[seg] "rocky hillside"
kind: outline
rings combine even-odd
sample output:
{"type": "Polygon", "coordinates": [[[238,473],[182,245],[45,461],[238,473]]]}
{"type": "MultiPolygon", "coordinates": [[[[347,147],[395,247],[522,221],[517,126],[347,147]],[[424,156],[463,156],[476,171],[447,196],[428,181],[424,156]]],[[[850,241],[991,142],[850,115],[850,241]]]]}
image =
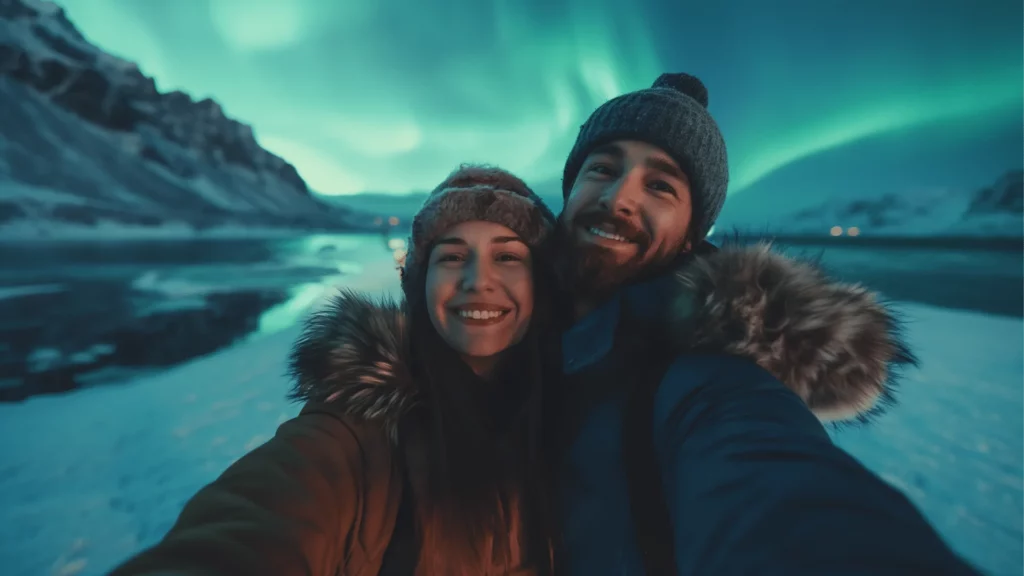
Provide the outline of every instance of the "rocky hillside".
{"type": "Polygon", "coordinates": [[[1021,238],[1024,234],[1024,171],[1014,170],[1008,172],[990,185],[978,190],[935,190],[903,195],[889,194],[880,196],[837,200],[804,210],[771,226],[771,233],[823,236],[830,234],[833,228],[841,228],[846,235],[851,228],[865,236],[908,237],[939,237],[1021,238]]]}
{"type": "MultiPolygon", "coordinates": [[[[327,198],[325,201],[340,203],[347,207],[387,219],[393,217],[398,219],[400,227],[410,225],[413,217],[427,199],[428,191],[404,194],[364,193],[327,198]]],[[[555,214],[559,213],[563,206],[563,201],[560,180],[550,180],[537,183],[529,183],[533,190],[555,214]]]]}
{"type": "Polygon", "coordinates": [[[226,116],[220,105],[209,99],[195,101],[183,92],[162,93],[135,64],[109,55],[87,41],[56,5],[40,0],[0,0],[0,230],[58,236],[65,229],[177,228],[185,231],[214,228],[256,228],[351,229],[358,226],[356,216],[344,206],[328,205],[313,197],[294,166],[260,147],[249,126],[226,116]]]}

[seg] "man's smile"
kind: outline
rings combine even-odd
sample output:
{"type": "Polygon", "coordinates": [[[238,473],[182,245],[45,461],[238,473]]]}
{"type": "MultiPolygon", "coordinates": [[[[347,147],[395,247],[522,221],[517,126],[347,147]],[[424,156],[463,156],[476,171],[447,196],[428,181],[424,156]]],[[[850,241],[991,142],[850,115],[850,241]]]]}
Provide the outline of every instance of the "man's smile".
{"type": "Polygon", "coordinates": [[[617,233],[614,226],[610,223],[582,226],[576,226],[579,241],[599,246],[619,252],[624,251],[633,251],[637,249],[637,243],[632,241],[627,237],[617,233]]]}
{"type": "Polygon", "coordinates": [[[625,243],[631,242],[626,237],[616,233],[615,227],[609,223],[607,223],[586,227],[586,231],[593,235],[610,240],[625,243]]]}

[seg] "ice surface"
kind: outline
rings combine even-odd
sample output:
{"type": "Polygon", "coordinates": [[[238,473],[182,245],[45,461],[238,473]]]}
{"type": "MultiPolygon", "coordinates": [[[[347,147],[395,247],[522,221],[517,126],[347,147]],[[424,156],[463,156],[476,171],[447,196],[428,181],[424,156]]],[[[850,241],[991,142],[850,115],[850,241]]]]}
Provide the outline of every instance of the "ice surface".
{"type": "MultiPolygon", "coordinates": [[[[0,561],[9,575],[100,574],[139,549],[156,541],[170,526],[184,502],[232,462],[271,436],[279,423],[293,416],[299,407],[286,402],[285,358],[298,330],[281,324],[221,353],[128,384],[88,389],[65,396],[35,397],[21,404],[0,405],[0,561]]],[[[911,497],[959,552],[995,576],[1022,574],[1022,438],[1023,321],[906,304],[903,308],[911,321],[909,336],[922,360],[922,369],[908,374],[900,396],[903,404],[870,429],[837,432],[838,442],[911,497]]],[[[359,290],[396,292],[398,277],[390,262],[367,265],[360,276],[346,278],[347,286],[359,290]]]]}
{"type": "Polygon", "coordinates": [[[62,284],[37,284],[31,285],[0,287],[0,300],[11,299],[41,294],[47,294],[60,292],[66,289],[62,284]]]}
{"type": "Polygon", "coordinates": [[[113,241],[201,239],[258,239],[307,236],[310,230],[298,228],[222,225],[199,230],[179,222],[169,222],[156,226],[134,226],[121,223],[100,220],[96,225],[82,225],[46,220],[31,221],[19,220],[6,224],[0,225],[0,238],[4,241],[61,240],[113,241]]]}
{"type": "MultiPolygon", "coordinates": [[[[158,539],[169,527],[183,503],[203,484],[210,481],[231,462],[272,435],[278,424],[296,413],[299,407],[284,400],[289,384],[284,377],[286,355],[298,332],[294,325],[287,330],[255,335],[243,344],[214,355],[128,384],[94,388],[70,395],[34,398],[20,404],[0,405],[0,566],[10,575],[101,574],[139,548],[158,539]]],[[[389,261],[366,266],[360,276],[346,279],[347,288],[393,293],[398,285],[397,272],[389,261]]]]}
{"type": "Polygon", "coordinates": [[[1024,446],[1024,325],[1021,320],[907,304],[902,306],[911,323],[909,337],[922,362],[921,369],[908,374],[899,393],[900,406],[867,429],[846,430],[835,434],[838,443],[907,494],[960,553],[994,575],[1022,575],[1024,503],[1022,495],[1024,446]]]}

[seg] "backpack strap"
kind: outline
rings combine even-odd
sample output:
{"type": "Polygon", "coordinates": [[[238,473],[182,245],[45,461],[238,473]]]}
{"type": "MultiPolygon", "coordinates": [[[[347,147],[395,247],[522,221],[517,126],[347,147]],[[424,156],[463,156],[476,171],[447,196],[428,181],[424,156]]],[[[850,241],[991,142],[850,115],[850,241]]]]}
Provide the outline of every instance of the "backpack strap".
{"type": "Polygon", "coordinates": [[[647,576],[670,576],[676,574],[675,553],[672,524],[662,482],[662,476],[653,438],[653,415],[655,395],[662,379],[673,359],[671,355],[657,352],[657,345],[644,338],[637,338],[632,343],[644,342],[649,345],[630,346],[635,353],[624,368],[637,371],[630,375],[623,374],[632,385],[623,414],[622,439],[623,454],[632,516],[637,544],[647,576]]]}

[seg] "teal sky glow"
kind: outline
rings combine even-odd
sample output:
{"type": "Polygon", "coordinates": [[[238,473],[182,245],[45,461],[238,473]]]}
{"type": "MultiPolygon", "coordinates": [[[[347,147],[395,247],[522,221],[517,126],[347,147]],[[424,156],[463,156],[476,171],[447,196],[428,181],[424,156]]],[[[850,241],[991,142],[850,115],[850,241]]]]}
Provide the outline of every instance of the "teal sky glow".
{"type": "Polygon", "coordinates": [[[111,52],[138,62],[162,90],[181,89],[197,97],[214,96],[232,116],[253,125],[261,144],[293,163],[314,190],[328,195],[370,191],[400,193],[430,188],[462,161],[493,162],[537,183],[557,179],[579,125],[598,104],[619,93],[646,86],[664,69],[696,72],[709,85],[711,108],[726,135],[732,167],[732,192],[742,191],[787,165],[868,137],[929,124],[1000,120],[1022,122],[1022,9],[1018,0],[934,1],[926,6],[912,0],[833,2],[735,0],[721,3],[615,2],[608,0],[459,0],[413,3],[389,0],[66,0],[60,2],[87,37],[111,52]]]}

